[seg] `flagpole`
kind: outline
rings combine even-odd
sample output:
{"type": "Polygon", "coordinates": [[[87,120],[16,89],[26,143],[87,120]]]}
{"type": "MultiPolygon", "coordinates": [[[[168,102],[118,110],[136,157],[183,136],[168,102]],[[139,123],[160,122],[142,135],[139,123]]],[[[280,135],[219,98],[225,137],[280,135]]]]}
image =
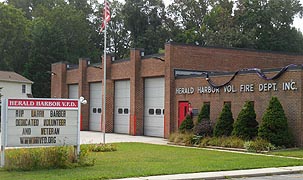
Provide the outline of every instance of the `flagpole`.
{"type": "Polygon", "coordinates": [[[104,72],[103,85],[103,90],[104,94],[103,101],[103,129],[104,127],[103,134],[103,144],[105,144],[106,125],[106,58],[107,60],[106,55],[106,44],[107,28],[107,24],[106,26],[107,22],[105,21],[104,20],[105,25],[104,36],[104,52],[103,61],[104,69],[103,67],[104,72]]]}

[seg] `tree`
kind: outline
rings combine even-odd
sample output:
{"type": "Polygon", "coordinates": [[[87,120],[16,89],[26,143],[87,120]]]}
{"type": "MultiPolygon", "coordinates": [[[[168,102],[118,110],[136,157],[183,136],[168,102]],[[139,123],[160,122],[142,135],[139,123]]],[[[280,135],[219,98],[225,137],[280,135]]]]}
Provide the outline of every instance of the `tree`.
{"type": "MultiPolygon", "coordinates": [[[[260,0],[256,1],[252,0],[240,0],[237,4],[237,8],[235,11],[235,16],[240,32],[250,39],[253,45],[248,47],[253,47],[257,49],[266,50],[283,51],[302,52],[302,49],[298,50],[297,48],[289,48],[288,46],[292,44],[293,38],[289,38],[288,34],[292,34],[292,36],[295,36],[294,39],[299,39],[302,43],[302,35],[295,33],[297,31],[291,27],[294,17],[298,14],[303,15],[303,8],[300,4],[299,0],[260,0]]],[[[244,44],[241,46],[246,47],[246,45],[244,44]]]]}
{"type": "Polygon", "coordinates": [[[282,106],[277,97],[272,97],[266,110],[264,114],[263,115],[261,124],[258,130],[258,136],[268,141],[277,146],[282,146],[291,147],[293,144],[293,137],[290,132],[288,128],[288,123],[282,106]]]}
{"type": "Polygon", "coordinates": [[[181,124],[179,128],[179,131],[183,133],[186,132],[190,131],[192,130],[194,126],[192,118],[190,115],[187,115],[185,119],[181,124]]]}
{"type": "Polygon", "coordinates": [[[256,137],[258,132],[258,123],[256,120],[256,114],[254,109],[253,102],[247,101],[244,106],[240,112],[238,116],[236,121],[235,121],[232,133],[232,135],[239,137],[243,139],[248,140],[252,139],[256,137]]]}
{"type": "Polygon", "coordinates": [[[28,52],[27,50],[29,46],[29,38],[28,34],[29,30],[29,21],[25,18],[24,14],[21,10],[17,9],[10,5],[7,5],[3,3],[0,3],[0,20],[1,18],[0,25],[0,64],[1,70],[9,70],[19,72],[17,73],[22,73],[25,62],[27,60],[28,52]]]}
{"type": "Polygon", "coordinates": [[[55,63],[59,60],[66,60],[66,52],[67,50],[64,37],[64,33],[62,31],[59,27],[55,26],[45,19],[43,18],[38,18],[33,21],[32,32],[31,30],[32,43],[30,51],[29,60],[26,64],[23,75],[33,81],[32,90],[34,97],[50,97],[50,79],[51,75],[47,72],[51,72],[51,63],[55,63]]]}
{"type": "Polygon", "coordinates": [[[170,34],[169,36],[171,40],[175,42],[190,43],[194,43],[200,45],[205,45],[204,33],[206,28],[205,23],[205,17],[208,13],[208,9],[212,4],[212,0],[174,0],[168,8],[168,19],[167,24],[170,34]]]}
{"type": "Polygon", "coordinates": [[[157,53],[160,48],[163,49],[166,37],[166,33],[163,27],[163,20],[165,17],[165,10],[164,12],[165,7],[162,0],[144,0],[140,1],[136,0],[127,0],[122,10],[123,19],[125,24],[125,28],[130,32],[130,36],[129,40],[131,41],[131,47],[135,47],[144,48],[147,55],[148,54],[157,53]]]}
{"type": "Polygon", "coordinates": [[[233,119],[230,105],[229,103],[225,103],[221,113],[220,114],[219,118],[218,118],[214,128],[214,136],[218,137],[225,136],[230,136],[232,132],[233,128],[234,119],[233,119]]]}
{"type": "Polygon", "coordinates": [[[199,123],[204,119],[208,119],[209,121],[210,116],[209,118],[210,114],[210,104],[206,103],[204,104],[203,105],[199,113],[198,118],[198,123],[199,123]]]}
{"type": "Polygon", "coordinates": [[[107,47],[109,48],[108,52],[112,52],[114,53],[116,58],[119,59],[129,57],[130,52],[129,51],[130,45],[131,47],[131,42],[129,41],[130,35],[130,33],[126,30],[125,26],[122,12],[123,6],[120,2],[114,0],[111,4],[111,20],[108,27],[107,31],[110,38],[109,39],[107,47]]]}

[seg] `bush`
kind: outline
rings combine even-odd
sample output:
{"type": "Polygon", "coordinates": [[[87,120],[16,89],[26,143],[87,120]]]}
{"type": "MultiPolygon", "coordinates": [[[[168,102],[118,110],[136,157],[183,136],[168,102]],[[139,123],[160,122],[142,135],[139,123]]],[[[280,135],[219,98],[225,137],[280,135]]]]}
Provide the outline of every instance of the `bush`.
{"type": "Polygon", "coordinates": [[[282,146],[289,147],[293,146],[294,142],[293,136],[291,134],[288,128],[288,123],[282,106],[279,101],[277,97],[272,97],[269,103],[268,107],[263,115],[261,124],[258,130],[258,136],[264,139],[269,141],[271,143],[276,146],[282,146]]]}
{"type": "Polygon", "coordinates": [[[203,119],[208,119],[208,120],[210,119],[209,114],[210,116],[210,104],[205,103],[202,107],[199,113],[198,118],[198,122],[199,124],[202,120],[203,119]]]}
{"type": "Polygon", "coordinates": [[[54,147],[32,148],[26,148],[12,149],[6,150],[6,154],[5,159],[6,163],[4,168],[7,170],[32,170],[39,169],[62,168],[71,168],[81,166],[93,166],[95,162],[95,158],[91,156],[90,152],[98,152],[117,151],[116,146],[109,144],[104,145],[102,144],[89,144],[85,145],[81,145],[79,159],[77,159],[73,146],[60,146],[54,147]]]}
{"type": "Polygon", "coordinates": [[[252,102],[246,102],[244,106],[240,112],[237,119],[234,124],[233,128],[232,135],[235,136],[239,137],[243,139],[248,140],[252,139],[256,137],[258,132],[258,123],[256,120],[256,114],[252,102]]]}
{"type": "Polygon", "coordinates": [[[169,140],[169,141],[177,144],[184,143],[186,145],[190,145],[194,144],[194,135],[191,133],[185,132],[187,133],[174,133],[170,135],[169,140]]]}
{"type": "Polygon", "coordinates": [[[209,141],[213,138],[209,137],[205,137],[201,139],[200,142],[199,147],[204,147],[209,146],[209,141]]]}
{"type": "Polygon", "coordinates": [[[181,133],[188,132],[192,131],[192,130],[194,126],[193,120],[192,119],[190,115],[187,115],[185,119],[181,124],[179,128],[179,130],[181,133]]]}
{"type": "Polygon", "coordinates": [[[268,141],[258,137],[259,138],[257,138],[253,141],[248,141],[244,143],[244,145],[245,149],[251,152],[255,152],[270,151],[275,149],[275,147],[269,142],[268,141]]]}
{"type": "Polygon", "coordinates": [[[217,137],[213,138],[209,141],[209,145],[214,146],[226,147],[233,148],[243,148],[244,146],[244,141],[241,139],[237,137],[232,137],[233,136],[229,137],[217,137]]]}
{"type": "Polygon", "coordinates": [[[83,147],[87,147],[89,152],[106,152],[117,151],[117,149],[115,145],[111,144],[84,144],[80,146],[83,147]]]}
{"type": "Polygon", "coordinates": [[[231,110],[230,105],[226,103],[223,108],[221,113],[216,123],[214,130],[214,136],[218,137],[223,136],[230,136],[231,134],[233,129],[233,125],[234,119],[233,119],[231,110]]]}
{"type": "Polygon", "coordinates": [[[244,141],[241,139],[237,137],[229,136],[231,137],[212,137],[214,138],[207,137],[202,139],[199,146],[201,147],[210,146],[226,147],[231,148],[244,148],[244,141]]]}
{"type": "Polygon", "coordinates": [[[71,146],[62,146],[60,147],[34,148],[30,148],[10,149],[6,151],[6,162],[4,168],[8,170],[31,170],[38,169],[61,168],[69,168],[86,165],[93,165],[93,163],[83,163],[83,160],[88,160],[88,153],[84,153],[81,149],[80,158],[78,162],[74,152],[74,148],[71,146]]]}
{"type": "Polygon", "coordinates": [[[206,137],[207,136],[211,136],[212,134],[212,128],[211,123],[209,119],[202,119],[199,123],[195,125],[193,129],[193,133],[198,136],[206,137]]]}

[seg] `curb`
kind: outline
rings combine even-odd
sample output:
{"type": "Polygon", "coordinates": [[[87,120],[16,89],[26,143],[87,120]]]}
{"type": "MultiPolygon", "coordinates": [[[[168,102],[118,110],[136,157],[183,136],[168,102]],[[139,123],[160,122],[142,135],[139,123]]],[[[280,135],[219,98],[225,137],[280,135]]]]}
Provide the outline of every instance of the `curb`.
{"type": "Polygon", "coordinates": [[[183,174],[167,175],[153,176],[143,177],[131,178],[119,179],[122,180],[189,180],[202,179],[206,180],[223,179],[235,178],[250,177],[256,177],[265,176],[278,175],[289,174],[302,173],[303,171],[303,166],[295,166],[291,167],[287,167],[271,168],[255,169],[243,170],[225,171],[209,172],[195,173],[183,174]]]}

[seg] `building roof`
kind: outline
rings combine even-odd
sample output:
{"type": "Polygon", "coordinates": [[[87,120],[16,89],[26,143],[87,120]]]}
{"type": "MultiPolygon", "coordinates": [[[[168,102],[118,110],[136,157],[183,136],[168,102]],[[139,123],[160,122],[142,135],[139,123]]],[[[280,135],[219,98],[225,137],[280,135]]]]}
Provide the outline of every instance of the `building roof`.
{"type": "Polygon", "coordinates": [[[32,84],[33,82],[26,78],[15,72],[9,71],[0,71],[0,81],[15,82],[27,83],[31,83],[32,84]]]}

